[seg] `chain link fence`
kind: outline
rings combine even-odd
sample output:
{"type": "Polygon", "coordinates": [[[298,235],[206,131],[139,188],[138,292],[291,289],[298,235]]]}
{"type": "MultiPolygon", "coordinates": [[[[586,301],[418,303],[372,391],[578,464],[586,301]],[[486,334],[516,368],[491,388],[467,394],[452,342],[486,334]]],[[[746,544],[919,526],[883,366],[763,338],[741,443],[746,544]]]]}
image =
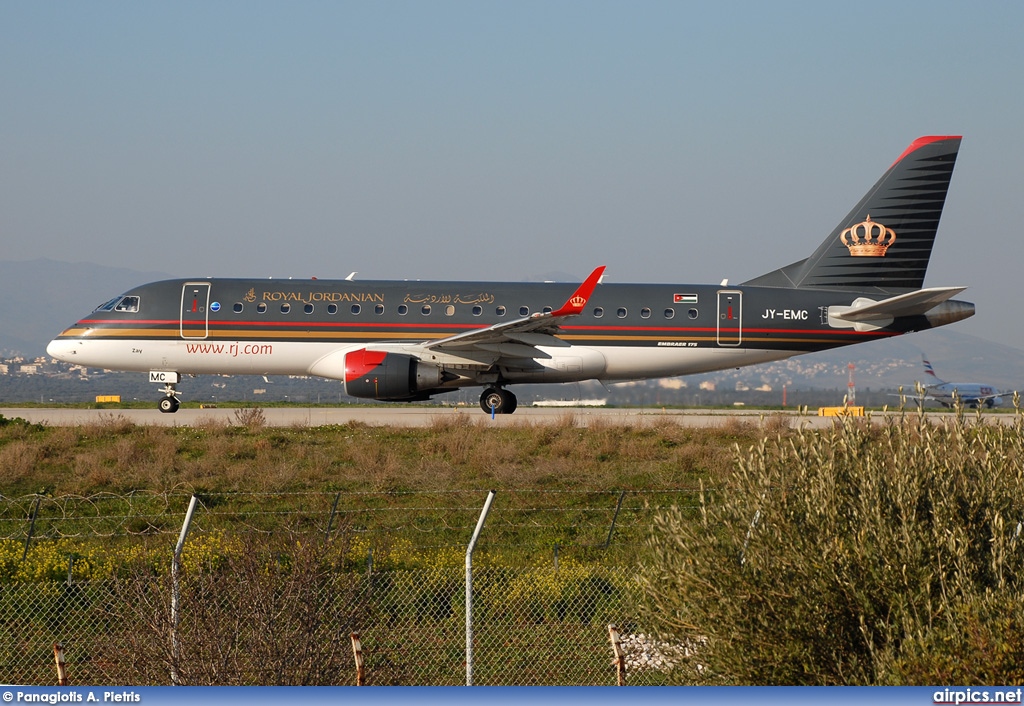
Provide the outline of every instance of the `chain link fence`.
{"type": "MultiPolygon", "coordinates": [[[[363,683],[374,685],[465,685],[467,641],[465,547],[479,510],[455,494],[385,503],[383,498],[337,494],[285,498],[247,495],[204,499],[186,547],[180,575],[177,625],[171,607],[173,589],[169,559],[189,496],[108,497],[85,499],[0,499],[0,625],[0,680],[27,685],[57,684],[53,643],[61,643],[70,683],[156,685],[357,684],[352,634],[360,637],[363,683]],[[448,541],[461,535],[461,546],[448,541]]],[[[653,512],[665,503],[692,504],[693,491],[668,491],[656,495],[565,493],[543,496],[532,492],[499,496],[474,559],[472,574],[472,683],[482,685],[615,685],[617,674],[608,625],[618,626],[626,684],[665,684],[673,665],[690,656],[683,647],[658,643],[636,624],[636,558],[653,512]]]]}

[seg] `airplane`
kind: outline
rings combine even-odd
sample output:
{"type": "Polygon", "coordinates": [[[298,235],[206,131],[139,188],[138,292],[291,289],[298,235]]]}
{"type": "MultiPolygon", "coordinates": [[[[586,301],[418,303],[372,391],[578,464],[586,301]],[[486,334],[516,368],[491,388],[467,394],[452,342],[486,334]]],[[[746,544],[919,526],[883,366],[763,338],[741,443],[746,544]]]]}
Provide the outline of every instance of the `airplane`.
{"type": "MultiPolygon", "coordinates": [[[[468,281],[360,281],[353,275],[335,280],[193,278],[164,280],[140,286],[109,300],[58,335],[46,348],[51,357],[87,367],[148,373],[151,382],[162,385],[159,410],[172,414],[180,407],[177,386],[185,375],[216,374],[307,375],[339,380],[350,397],[384,401],[420,401],[464,387],[483,387],[479,406],[491,414],[512,414],[518,405],[512,384],[599,381],[609,383],[685,375],[750,365],[946,325],[974,315],[974,304],[952,299],[967,287],[922,287],[962,137],[927,136],[915,139],[809,257],[736,285],[603,283],[604,266],[595,268],[581,284],[468,281]]],[[[789,223],[772,240],[781,246],[791,236],[789,223]]]]}
{"type": "Polygon", "coordinates": [[[921,401],[930,400],[935,401],[945,407],[953,407],[958,403],[968,407],[977,408],[984,406],[990,408],[1002,405],[1002,396],[1014,394],[1010,392],[1001,392],[994,386],[975,383],[960,383],[946,382],[938,377],[931,363],[922,355],[922,361],[926,375],[936,382],[919,387],[921,401]]]}

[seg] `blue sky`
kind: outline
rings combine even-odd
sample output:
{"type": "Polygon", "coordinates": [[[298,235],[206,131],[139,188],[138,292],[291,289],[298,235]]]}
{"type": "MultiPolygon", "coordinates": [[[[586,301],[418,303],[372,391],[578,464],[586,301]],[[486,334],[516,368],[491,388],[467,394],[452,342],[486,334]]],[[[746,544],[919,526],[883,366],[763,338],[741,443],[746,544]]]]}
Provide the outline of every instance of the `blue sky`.
{"type": "Polygon", "coordinates": [[[583,277],[597,264],[609,265],[605,281],[738,282],[807,256],[912,140],[925,134],[963,134],[964,139],[926,285],[966,285],[979,314],[956,329],[1024,349],[1024,314],[1016,304],[1022,252],[1017,232],[1024,219],[1024,148],[1019,137],[1024,116],[1024,4],[931,2],[477,2],[3,2],[0,10],[0,260],[48,258],[191,276],[343,277],[355,269],[361,278],[526,279],[559,273],[583,277]]]}

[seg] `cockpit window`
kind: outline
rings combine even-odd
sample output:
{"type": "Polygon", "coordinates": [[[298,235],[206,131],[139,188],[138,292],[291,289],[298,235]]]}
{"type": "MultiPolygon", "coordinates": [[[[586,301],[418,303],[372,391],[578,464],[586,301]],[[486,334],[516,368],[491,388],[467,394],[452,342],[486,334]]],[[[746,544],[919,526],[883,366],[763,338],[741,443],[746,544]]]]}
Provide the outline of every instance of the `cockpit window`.
{"type": "Polygon", "coordinates": [[[134,295],[130,296],[119,296],[104,303],[97,307],[94,311],[139,312],[139,297],[134,295]]]}
{"type": "Polygon", "coordinates": [[[114,310],[121,312],[138,312],[139,308],[139,296],[125,296],[115,305],[114,310]]]}
{"type": "Polygon", "coordinates": [[[112,311],[114,306],[120,301],[121,297],[120,296],[112,299],[96,307],[93,311],[112,311]]]}

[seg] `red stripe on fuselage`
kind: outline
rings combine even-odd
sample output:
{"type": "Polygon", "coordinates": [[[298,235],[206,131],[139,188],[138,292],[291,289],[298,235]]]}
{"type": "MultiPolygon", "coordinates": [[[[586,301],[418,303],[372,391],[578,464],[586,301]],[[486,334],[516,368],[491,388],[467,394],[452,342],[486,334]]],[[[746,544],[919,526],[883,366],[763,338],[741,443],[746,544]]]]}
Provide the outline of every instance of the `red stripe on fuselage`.
{"type": "MultiPolygon", "coordinates": [[[[237,328],[251,328],[268,330],[292,328],[349,330],[353,329],[392,330],[417,330],[425,332],[452,332],[487,329],[490,325],[456,324],[447,323],[431,324],[420,323],[354,322],[291,322],[245,321],[219,322],[209,321],[209,330],[228,333],[237,328]]],[[[562,325],[559,331],[576,335],[601,332],[613,333],[686,334],[713,333],[718,330],[714,327],[623,326],[607,325],[562,325]]],[[[851,329],[806,329],[749,327],[742,330],[746,334],[805,335],[815,336],[828,335],[851,337],[888,336],[891,332],[876,331],[860,332],[851,329]]],[[[176,332],[180,322],[176,320],[138,320],[122,321],[100,320],[82,320],[76,325],[112,329],[136,327],[140,325],[165,326],[176,332]]]]}

